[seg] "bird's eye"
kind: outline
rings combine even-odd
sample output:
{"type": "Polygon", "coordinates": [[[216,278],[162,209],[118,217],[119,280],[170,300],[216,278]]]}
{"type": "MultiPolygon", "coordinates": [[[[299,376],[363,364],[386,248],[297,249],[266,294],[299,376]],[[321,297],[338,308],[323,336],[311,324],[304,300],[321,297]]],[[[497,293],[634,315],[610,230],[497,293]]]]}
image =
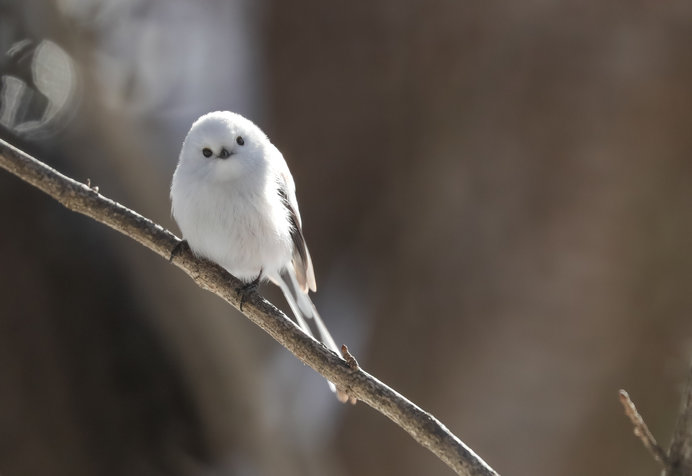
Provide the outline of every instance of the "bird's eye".
{"type": "Polygon", "coordinates": [[[241,146],[243,146],[245,142],[242,136],[237,136],[236,141],[237,144],[241,146]]]}
{"type": "Polygon", "coordinates": [[[209,148],[203,148],[202,151],[203,155],[208,158],[209,157],[213,154],[212,150],[209,148]]]}
{"type": "Polygon", "coordinates": [[[226,158],[230,156],[230,155],[229,151],[225,148],[222,148],[222,149],[219,155],[219,158],[226,158]]]}

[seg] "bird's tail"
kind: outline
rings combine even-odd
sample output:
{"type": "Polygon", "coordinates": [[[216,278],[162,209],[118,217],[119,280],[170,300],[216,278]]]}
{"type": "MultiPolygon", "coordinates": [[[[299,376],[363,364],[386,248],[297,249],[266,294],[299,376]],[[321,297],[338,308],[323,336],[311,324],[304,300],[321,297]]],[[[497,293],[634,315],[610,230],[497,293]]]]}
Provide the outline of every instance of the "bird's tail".
{"type": "MultiPolygon", "coordinates": [[[[302,290],[292,269],[285,269],[279,276],[272,279],[281,289],[300,327],[309,335],[321,342],[329,349],[341,356],[340,351],[317,311],[308,294],[302,290]]],[[[329,382],[330,389],[336,393],[336,388],[332,382],[329,382]]]]}

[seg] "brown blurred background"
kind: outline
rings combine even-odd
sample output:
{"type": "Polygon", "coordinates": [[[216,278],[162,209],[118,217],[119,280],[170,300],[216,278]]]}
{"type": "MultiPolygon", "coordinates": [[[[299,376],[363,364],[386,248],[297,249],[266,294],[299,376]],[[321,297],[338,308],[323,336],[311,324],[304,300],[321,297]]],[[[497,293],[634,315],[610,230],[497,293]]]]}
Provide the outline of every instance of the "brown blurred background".
{"type": "MultiPolygon", "coordinates": [[[[91,179],[103,192],[177,232],[169,212],[168,187],[183,137],[195,117],[214,109],[233,109],[256,121],[283,152],[292,169],[319,284],[316,302],[339,343],[347,343],[365,368],[430,411],[503,475],[654,475],[659,470],[634,437],[617,401],[617,389],[627,388],[663,444],[671,436],[686,368],[692,356],[692,132],[692,4],[688,2],[500,2],[404,1],[340,2],[296,1],[0,0],[0,135],[78,180],[91,179]]],[[[446,475],[452,472],[398,428],[365,405],[339,406],[320,377],[218,299],[200,290],[178,270],[125,237],[67,210],[6,172],[0,172],[0,475],[19,475],[398,475],[446,475]]],[[[276,290],[266,284],[261,291],[286,309],[276,290]]]]}

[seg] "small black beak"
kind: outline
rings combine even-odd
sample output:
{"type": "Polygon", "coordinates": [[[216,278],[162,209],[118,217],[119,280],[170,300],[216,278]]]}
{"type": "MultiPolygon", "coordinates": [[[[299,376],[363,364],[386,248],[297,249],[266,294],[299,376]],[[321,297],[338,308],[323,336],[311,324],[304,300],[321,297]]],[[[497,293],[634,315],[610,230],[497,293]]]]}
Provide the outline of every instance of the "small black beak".
{"type": "Polygon", "coordinates": [[[222,148],[220,152],[217,156],[217,158],[222,159],[226,159],[233,155],[233,152],[229,152],[227,149],[223,148],[222,148]]]}

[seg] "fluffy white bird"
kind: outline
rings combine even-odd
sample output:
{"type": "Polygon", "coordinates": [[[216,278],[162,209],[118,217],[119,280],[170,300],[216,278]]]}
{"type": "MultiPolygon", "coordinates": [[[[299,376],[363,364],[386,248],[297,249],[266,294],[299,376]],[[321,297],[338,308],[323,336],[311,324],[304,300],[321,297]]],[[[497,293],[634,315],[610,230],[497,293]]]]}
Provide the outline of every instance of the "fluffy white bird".
{"type": "Polygon", "coordinates": [[[178,164],[173,176],[171,194],[173,215],[193,253],[217,263],[250,286],[257,285],[261,280],[268,279],[281,288],[301,328],[307,333],[314,336],[339,355],[339,350],[308,295],[309,290],[316,291],[316,286],[312,262],[302,231],[302,224],[295,192],[294,180],[282,155],[258,126],[241,115],[226,111],[218,111],[204,115],[194,122],[183,143],[178,164]]]}

